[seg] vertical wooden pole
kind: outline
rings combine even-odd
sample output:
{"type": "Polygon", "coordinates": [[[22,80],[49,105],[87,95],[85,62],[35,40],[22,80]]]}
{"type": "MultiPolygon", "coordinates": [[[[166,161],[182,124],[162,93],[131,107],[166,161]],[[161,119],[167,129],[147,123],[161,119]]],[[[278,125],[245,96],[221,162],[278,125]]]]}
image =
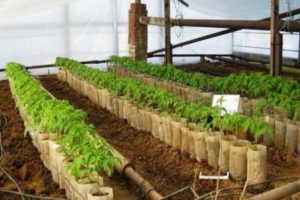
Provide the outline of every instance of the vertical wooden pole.
{"type": "Polygon", "coordinates": [[[271,0],[271,28],[270,26],[271,32],[271,45],[270,64],[270,74],[273,76],[282,74],[282,33],[281,35],[279,31],[280,31],[279,23],[280,19],[279,14],[279,0],[271,0]]]}
{"type": "Polygon", "coordinates": [[[171,26],[170,13],[171,15],[170,6],[170,0],[164,0],[165,12],[164,11],[165,17],[165,48],[166,46],[165,55],[165,64],[172,64],[172,52],[171,35],[171,26]]]}
{"type": "Polygon", "coordinates": [[[129,31],[128,39],[129,51],[129,56],[135,60],[147,60],[148,36],[148,30],[147,25],[143,25],[139,23],[139,20],[141,16],[147,16],[147,8],[146,4],[142,4],[140,0],[136,0],[135,3],[130,4],[129,17],[129,27],[128,25],[129,31]]]}

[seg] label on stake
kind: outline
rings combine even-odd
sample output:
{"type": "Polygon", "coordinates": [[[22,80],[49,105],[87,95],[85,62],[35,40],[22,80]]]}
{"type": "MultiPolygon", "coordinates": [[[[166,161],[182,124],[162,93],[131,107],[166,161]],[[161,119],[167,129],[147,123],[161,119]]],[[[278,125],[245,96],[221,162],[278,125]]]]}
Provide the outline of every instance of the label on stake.
{"type": "Polygon", "coordinates": [[[243,112],[242,108],[242,104],[241,100],[240,95],[214,95],[213,98],[212,106],[215,107],[221,107],[225,109],[226,111],[227,112],[223,111],[221,113],[222,116],[226,114],[226,113],[231,115],[238,112],[241,113],[243,112]]]}

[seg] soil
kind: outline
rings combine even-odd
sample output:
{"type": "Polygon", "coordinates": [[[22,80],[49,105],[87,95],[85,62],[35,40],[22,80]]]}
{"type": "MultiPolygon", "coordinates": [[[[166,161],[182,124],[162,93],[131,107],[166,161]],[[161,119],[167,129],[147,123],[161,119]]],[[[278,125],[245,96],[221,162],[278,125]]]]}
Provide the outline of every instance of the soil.
{"type": "MultiPolygon", "coordinates": [[[[93,124],[98,132],[111,144],[133,163],[137,171],[156,188],[158,192],[164,195],[170,194],[179,189],[193,184],[196,170],[201,171],[206,175],[216,175],[217,171],[208,166],[206,162],[200,163],[196,162],[188,158],[184,155],[162,143],[157,140],[149,133],[136,130],[129,125],[126,120],[121,120],[106,110],[94,104],[86,97],[79,94],[68,86],[67,84],[60,81],[54,76],[42,77],[41,81],[45,88],[58,98],[67,100],[77,108],[83,109],[88,115],[89,123],[93,124]]],[[[292,152],[285,149],[278,149],[270,147],[268,150],[268,178],[285,177],[300,177],[300,156],[292,152]]],[[[199,181],[197,177],[196,186],[198,194],[203,194],[207,192],[215,190],[216,181],[199,181]]],[[[173,197],[172,199],[193,199],[193,195],[189,192],[185,192],[173,197]]],[[[224,188],[243,184],[242,182],[222,181],[220,188],[224,188]]],[[[136,195],[142,198],[141,193],[137,187],[126,181],[126,187],[133,189],[136,195]]],[[[268,186],[269,189],[287,183],[285,182],[280,182],[268,186]]],[[[252,194],[263,191],[257,191],[251,190],[252,194]]],[[[234,199],[232,196],[228,199],[234,199]]],[[[114,190],[115,193],[119,191],[114,190]]]]}
{"type": "MultiPolygon", "coordinates": [[[[134,164],[138,172],[156,188],[159,193],[166,195],[186,186],[192,185],[194,181],[195,170],[201,171],[206,175],[216,175],[217,171],[208,166],[207,163],[198,163],[188,158],[184,155],[153,138],[150,133],[139,131],[133,128],[124,120],[119,119],[108,111],[99,107],[94,104],[87,98],[79,94],[73,90],[66,84],[60,81],[54,76],[41,77],[42,83],[46,89],[59,99],[66,99],[77,108],[83,109],[89,116],[88,122],[94,125],[98,133],[100,134],[134,164]]],[[[39,157],[39,154],[33,146],[29,137],[23,137],[24,129],[23,122],[18,112],[12,99],[7,81],[2,81],[0,84],[0,111],[5,114],[8,120],[8,125],[4,128],[2,136],[5,153],[1,159],[0,163],[16,180],[20,185],[23,191],[27,193],[39,195],[65,198],[63,190],[59,190],[57,185],[54,184],[51,178],[51,174],[43,165],[39,157]]],[[[292,152],[282,149],[268,148],[268,174],[270,178],[288,176],[300,176],[300,156],[292,152]]],[[[145,199],[141,191],[127,179],[115,173],[111,178],[105,177],[105,184],[113,187],[116,200],[125,200],[145,199]]],[[[200,194],[215,190],[215,181],[196,180],[197,193],[200,194]]],[[[0,188],[15,190],[15,186],[0,172],[0,188]]],[[[193,199],[193,195],[189,192],[185,192],[173,197],[172,199],[193,199]]],[[[220,188],[224,188],[244,184],[230,181],[221,181],[220,188]]],[[[19,197],[0,193],[0,200],[11,200],[20,199],[19,197]]],[[[253,194],[258,191],[249,191],[253,194]]],[[[284,183],[280,183],[275,185],[277,186],[284,183]]]]}
{"type": "MultiPolygon", "coordinates": [[[[207,175],[216,175],[217,171],[207,165],[207,163],[200,163],[190,159],[157,140],[149,133],[137,130],[133,128],[124,120],[119,119],[108,111],[92,103],[88,98],[81,95],[72,89],[66,84],[60,81],[54,76],[50,76],[46,77],[42,77],[41,81],[44,87],[57,98],[67,100],[77,108],[83,109],[84,111],[88,113],[89,123],[93,124],[98,132],[111,144],[133,163],[138,173],[140,174],[156,188],[159,193],[166,195],[174,192],[184,187],[193,185],[194,180],[195,170],[202,171],[202,174],[207,175]]],[[[199,181],[197,179],[196,183],[198,195],[214,190],[216,185],[215,181],[199,181]]],[[[184,192],[172,198],[173,199],[184,200],[193,199],[193,196],[191,192],[184,192]]],[[[221,181],[221,187],[227,187],[239,184],[231,181],[221,181]]],[[[143,198],[140,191],[136,188],[135,193],[141,198],[143,198]]],[[[116,192],[114,188],[114,196],[116,192]]]]}
{"type": "MultiPolygon", "coordinates": [[[[52,181],[51,172],[46,169],[41,161],[39,152],[37,150],[33,145],[29,136],[24,136],[24,128],[23,121],[19,114],[14,101],[11,95],[9,85],[7,81],[0,81],[0,112],[4,115],[7,120],[7,125],[3,128],[3,116],[0,120],[0,134],[2,138],[2,144],[5,152],[1,158],[0,156],[0,165],[13,177],[20,187],[23,192],[34,195],[53,197],[66,198],[64,190],[59,189],[58,185],[52,181]]],[[[0,169],[0,188],[3,189],[17,191],[16,187],[0,169]]],[[[0,192],[0,200],[19,200],[21,197],[13,195],[0,192]]]]}
{"type": "MultiPolygon", "coordinates": [[[[207,60],[205,63],[201,62],[200,63],[188,64],[178,65],[177,67],[181,69],[183,69],[190,72],[200,72],[205,73],[209,75],[216,76],[227,76],[233,73],[237,74],[241,73],[245,73],[262,72],[267,74],[270,72],[266,69],[246,66],[244,65],[227,63],[219,62],[211,62],[207,60]]],[[[300,81],[300,78],[298,74],[296,74],[288,72],[284,72],[283,75],[284,78],[293,79],[299,81],[300,81]]]]}

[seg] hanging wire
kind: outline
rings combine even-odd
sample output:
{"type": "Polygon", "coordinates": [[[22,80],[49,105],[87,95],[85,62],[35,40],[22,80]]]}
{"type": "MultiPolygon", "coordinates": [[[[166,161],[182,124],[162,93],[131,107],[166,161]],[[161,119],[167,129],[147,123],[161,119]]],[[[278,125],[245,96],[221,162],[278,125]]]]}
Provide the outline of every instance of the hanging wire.
{"type": "MultiPolygon", "coordinates": [[[[173,0],[173,4],[176,12],[175,19],[177,20],[182,19],[184,18],[183,13],[183,9],[182,4],[177,1],[178,0],[173,0]]],[[[175,28],[175,33],[177,37],[180,41],[183,41],[183,26],[179,26],[178,24],[175,28]]]]}
{"type": "Polygon", "coordinates": [[[295,7],[294,0],[286,0],[287,10],[287,17],[283,26],[280,30],[280,31],[285,30],[287,30],[290,34],[294,34],[292,33],[294,32],[290,31],[290,22],[294,21],[294,16],[292,15],[292,11],[294,8],[295,7]]]}

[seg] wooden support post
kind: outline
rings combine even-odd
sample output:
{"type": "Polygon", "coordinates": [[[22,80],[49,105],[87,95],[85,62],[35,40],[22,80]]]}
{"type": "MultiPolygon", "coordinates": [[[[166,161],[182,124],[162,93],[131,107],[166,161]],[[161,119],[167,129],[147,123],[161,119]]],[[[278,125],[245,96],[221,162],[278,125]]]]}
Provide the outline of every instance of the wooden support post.
{"type": "Polygon", "coordinates": [[[171,16],[170,9],[170,0],[164,0],[164,4],[165,8],[164,12],[165,18],[165,48],[166,46],[165,55],[165,64],[172,64],[172,52],[171,35],[171,23],[170,14],[171,16]]]}
{"type": "Polygon", "coordinates": [[[147,25],[143,25],[139,23],[139,18],[142,16],[147,16],[147,11],[146,4],[141,4],[141,0],[136,0],[135,3],[131,4],[129,12],[129,34],[128,38],[129,50],[129,56],[135,60],[147,60],[148,35],[147,25]]]}
{"type": "Polygon", "coordinates": [[[279,13],[279,0],[272,0],[271,7],[271,45],[270,64],[270,73],[272,76],[281,75],[282,73],[282,34],[280,34],[280,28],[279,24],[280,20],[279,13]]]}
{"type": "MultiPolygon", "coordinates": [[[[171,46],[174,48],[172,49],[182,47],[187,45],[206,40],[217,37],[227,34],[235,32],[242,29],[231,29],[233,28],[217,32],[208,35],[202,36],[191,40],[185,41],[171,46]]],[[[166,51],[165,50],[165,48],[161,48],[161,49],[156,50],[148,53],[148,57],[152,57],[155,54],[166,51]]],[[[299,14],[300,14],[300,9],[298,8],[299,9],[292,10],[291,13],[292,16],[299,14]]],[[[288,14],[288,12],[284,12],[279,15],[281,19],[287,16],[288,14]]],[[[270,20],[270,17],[266,18],[264,18],[258,21],[270,20]]],[[[300,46],[300,39],[299,41],[299,48],[300,46]]],[[[300,59],[300,55],[299,53],[299,57],[300,59]]],[[[140,21],[141,23],[141,18],[140,21]]],[[[164,24],[163,25],[164,27],[164,24]]]]}
{"type": "MultiPolygon", "coordinates": [[[[218,20],[212,19],[214,20],[208,19],[171,19],[171,26],[195,27],[200,27],[221,28],[243,29],[262,30],[270,30],[270,22],[265,20],[264,21],[244,20],[218,20]]],[[[159,17],[148,17],[142,16],[140,19],[140,23],[146,25],[161,26],[165,26],[165,18],[159,17]]],[[[300,32],[300,22],[296,21],[293,21],[289,22],[289,31],[300,32]]],[[[286,22],[282,20],[277,21],[278,27],[282,27],[284,26],[286,22]]],[[[286,32],[286,29],[282,30],[286,32]]]]}

